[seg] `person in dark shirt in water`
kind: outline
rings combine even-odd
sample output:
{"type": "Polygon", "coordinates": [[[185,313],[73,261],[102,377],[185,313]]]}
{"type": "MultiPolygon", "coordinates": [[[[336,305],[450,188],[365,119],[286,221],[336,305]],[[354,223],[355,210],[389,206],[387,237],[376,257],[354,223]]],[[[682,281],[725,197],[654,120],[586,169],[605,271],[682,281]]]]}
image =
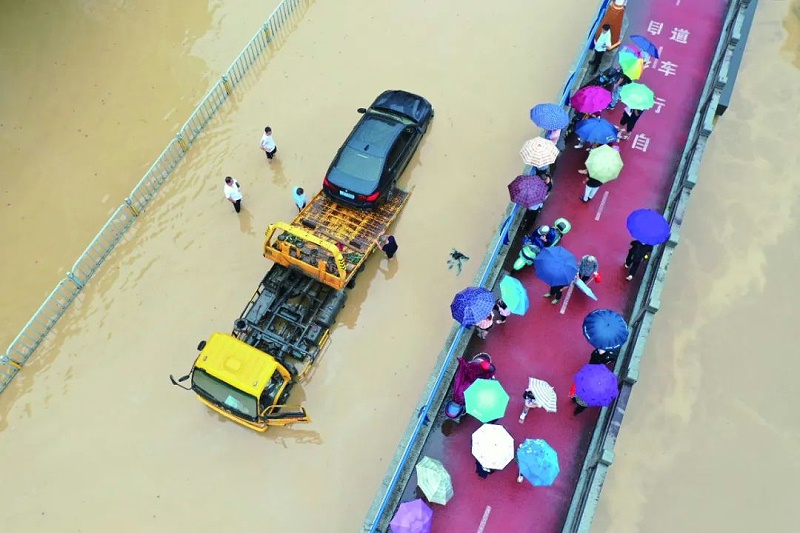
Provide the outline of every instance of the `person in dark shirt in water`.
{"type": "Polygon", "coordinates": [[[381,250],[386,254],[388,259],[392,259],[398,248],[398,245],[393,235],[381,234],[378,239],[378,245],[381,250]]]}

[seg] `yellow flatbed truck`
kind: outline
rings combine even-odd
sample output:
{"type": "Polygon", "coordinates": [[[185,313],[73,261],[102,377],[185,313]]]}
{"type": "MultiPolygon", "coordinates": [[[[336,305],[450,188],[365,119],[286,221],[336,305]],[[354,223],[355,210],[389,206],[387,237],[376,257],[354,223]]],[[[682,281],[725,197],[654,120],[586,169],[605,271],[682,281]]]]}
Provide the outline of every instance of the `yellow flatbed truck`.
{"type": "Polygon", "coordinates": [[[410,193],[395,187],[380,206],[368,211],[347,208],[319,192],[291,223],[271,224],[266,232],[263,255],[274,262],[234,325],[231,334],[216,333],[198,345],[199,354],[190,372],[178,379],[170,375],[171,383],[195,392],[200,401],[216,412],[260,433],[272,426],[309,421],[305,408],[286,404],[293,386],[302,380],[317,358],[346,299],[345,287],[352,287],[367,258],[377,249],[378,237],[387,230],[404,206],[410,193]],[[182,384],[191,378],[190,387],[182,384]]]}

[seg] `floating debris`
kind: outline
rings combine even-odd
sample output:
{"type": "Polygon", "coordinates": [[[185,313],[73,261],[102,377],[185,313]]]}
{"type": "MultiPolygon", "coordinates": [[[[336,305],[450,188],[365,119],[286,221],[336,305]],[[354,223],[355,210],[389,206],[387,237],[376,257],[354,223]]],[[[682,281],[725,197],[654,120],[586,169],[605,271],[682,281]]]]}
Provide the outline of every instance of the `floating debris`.
{"type": "Polygon", "coordinates": [[[463,262],[469,260],[469,257],[453,248],[447,261],[448,270],[457,269],[457,275],[460,275],[462,271],[463,262]]]}

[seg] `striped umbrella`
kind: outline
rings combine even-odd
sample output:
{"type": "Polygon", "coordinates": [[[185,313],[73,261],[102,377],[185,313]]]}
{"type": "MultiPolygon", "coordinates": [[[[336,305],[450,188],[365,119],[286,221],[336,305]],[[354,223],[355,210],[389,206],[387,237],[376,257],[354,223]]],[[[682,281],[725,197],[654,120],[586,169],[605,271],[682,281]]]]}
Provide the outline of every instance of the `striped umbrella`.
{"type": "Polygon", "coordinates": [[[533,394],[537,404],[548,412],[553,413],[557,412],[557,398],[555,390],[548,382],[530,377],[528,388],[533,394]]]}
{"type": "Polygon", "coordinates": [[[555,144],[551,141],[542,137],[536,137],[525,142],[520,152],[520,155],[524,163],[536,167],[542,167],[554,163],[559,153],[559,151],[555,144]]]}
{"type": "Polygon", "coordinates": [[[417,476],[417,484],[425,495],[429,502],[444,505],[452,498],[454,494],[451,476],[441,462],[428,456],[424,456],[415,467],[417,476]]]}

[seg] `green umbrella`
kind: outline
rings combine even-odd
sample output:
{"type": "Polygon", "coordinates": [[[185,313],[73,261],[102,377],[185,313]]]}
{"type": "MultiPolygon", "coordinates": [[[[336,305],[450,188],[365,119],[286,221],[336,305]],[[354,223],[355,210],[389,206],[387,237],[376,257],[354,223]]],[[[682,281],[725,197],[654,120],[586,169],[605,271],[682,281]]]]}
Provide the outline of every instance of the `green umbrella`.
{"type": "Polygon", "coordinates": [[[509,401],[509,396],[497,380],[483,379],[478,379],[468,387],[464,393],[466,408],[466,412],[470,414],[482,422],[486,423],[503,417],[509,401]]]}
{"type": "Polygon", "coordinates": [[[424,456],[416,466],[417,484],[422,491],[429,502],[444,505],[454,496],[453,487],[451,477],[441,462],[428,456],[424,456]]]}
{"type": "Polygon", "coordinates": [[[590,177],[604,183],[606,183],[618,177],[624,164],[619,152],[608,145],[604,145],[591,149],[585,164],[587,170],[590,177]]]}
{"type": "Polygon", "coordinates": [[[622,87],[620,91],[620,100],[626,105],[632,109],[639,110],[645,110],[654,106],[654,94],[652,90],[644,84],[633,82],[622,87]]]}

